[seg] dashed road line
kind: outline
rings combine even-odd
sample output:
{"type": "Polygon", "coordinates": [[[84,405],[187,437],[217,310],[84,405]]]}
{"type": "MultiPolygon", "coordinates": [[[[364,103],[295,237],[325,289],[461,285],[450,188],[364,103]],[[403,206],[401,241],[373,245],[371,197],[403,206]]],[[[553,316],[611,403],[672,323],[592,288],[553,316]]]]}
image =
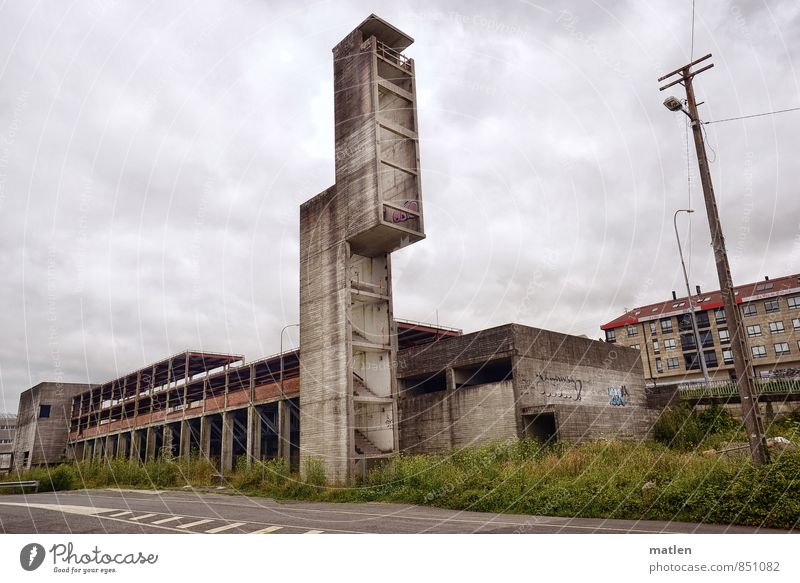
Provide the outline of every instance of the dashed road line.
{"type": "Polygon", "coordinates": [[[184,517],[178,516],[173,516],[171,517],[155,521],[150,524],[158,525],[173,521],[179,520],[183,518],[184,517]]]}
{"type": "Polygon", "coordinates": [[[228,524],[205,531],[208,534],[214,534],[242,526],[246,523],[237,522],[237,523],[228,524]]]}
{"type": "Polygon", "coordinates": [[[267,534],[272,533],[278,530],[280,530],[284,527],[278,526],[270,526],[263,529],[255,531],[249,534],[267,534]]]}
{"type": "Polygon", "coordinates": [[[309,530],[303,533],[304,534],[321,534],[325,531],[319,530],[309,530]]]}
{"type": "Polygon", "coordinates": [[[121,512],[109,515],[109,517],[113,517],[115,518],[131,514],[133,513],[130,511],[124,511],[122,512],[121,512]]]}
{"type": "Polygon", "coordinates": [[[187,529],[192,527],[197,526],[208,523],[213,522],[213,519],[202,519],[204,520],[199,520],[191,523],[179,525],[177,528],[183,529],[187,529]]]}
{"type": "Polygon", "coordinates": [[[153,517],[159,515],[156,513],[149,513],[151,514],[147,514],[135,517],[130,518],[131,521],[137,521],[142,520],[153,517]]]}

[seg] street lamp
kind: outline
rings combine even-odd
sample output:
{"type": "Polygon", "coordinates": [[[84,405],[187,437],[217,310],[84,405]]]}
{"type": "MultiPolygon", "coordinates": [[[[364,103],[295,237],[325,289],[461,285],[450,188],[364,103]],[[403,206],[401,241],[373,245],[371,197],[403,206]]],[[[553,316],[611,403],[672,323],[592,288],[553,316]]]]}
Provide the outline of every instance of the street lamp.
{"type": "Polygon", "coordinates": [[[694,209],[679,209],[674,212],[673,222],[681,263],[685,283],[687,292],[687,296],[694,334],[699,358],[705,382],[709,383],[709,375],[703,352],[692,300],[692,296],[680,240],[677,228],[677,216],[679,212],[693,213],[694,209]]]}

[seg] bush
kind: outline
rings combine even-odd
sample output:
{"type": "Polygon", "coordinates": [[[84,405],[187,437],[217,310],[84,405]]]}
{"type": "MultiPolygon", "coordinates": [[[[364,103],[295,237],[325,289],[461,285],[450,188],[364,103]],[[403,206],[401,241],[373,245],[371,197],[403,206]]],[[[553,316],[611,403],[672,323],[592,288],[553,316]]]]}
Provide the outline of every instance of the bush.
{"type": "Polygon", "coordinates": [[[325,467],[323,461],[316,457],[310,457],[305,460],[305,479],[306,483],[312,486],[322,487],[326,485],[327,481],[325,467]]]}
{"type": "Polygon", "coordinates": [[[741,426],[724,407],[716,404],[704,410],[694,409],[685,403],[664,410],[654,426],[654,436],[656,440],[670,447],[684,451],[693,450],[707,441],[711,442],[710,437],[726,435],[731,439],[741,426]]]}

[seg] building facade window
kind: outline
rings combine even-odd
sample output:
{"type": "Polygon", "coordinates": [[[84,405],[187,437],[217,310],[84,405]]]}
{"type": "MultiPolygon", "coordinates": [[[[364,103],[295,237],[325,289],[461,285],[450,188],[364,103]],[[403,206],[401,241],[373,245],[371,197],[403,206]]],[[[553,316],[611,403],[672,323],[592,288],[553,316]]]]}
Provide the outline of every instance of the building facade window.
{"type": "Polygon", "coordinates": [[[681,342],[681,348],[685,351],[690,350],[694,350],[697,348],[696,344],[696,340],[693,334],[684,334],[680,336],[681,342]]]}
{"type": "Polygon", "coordinates": [[[689,331],[693,330],[691,314],[682,314],[678,319],[678,327],[679,331],[689,331]]]}
{"type": "Polygon", "coordinates": [[[751,351],[753,358],[761,358],[766,357],[766,351],[764,345],[751,346],[751,351]]]}
{"type": "Polygon", "coordinates": [[[661,358],[657,358],[655,359],[656,371],[659,373],[663,373],[664,369],[663,368],[663,363],[661,358]]]}
{"type": "Polygon", "coordinates": [[[734,359],[732,349],[728,348],[727,349],[723,349],[722,352],[723,360],[724,364],[729,365],[734,364],[734,359]]]}
{"type": "Polygon", "coordinates": [[[756,324],[754,325],[749,325],[746,327],[747,333],[749,337],[754,337],[761,336],[761,330],[760,325],[756,324]]]}
{"type": "Polygon", "coordinates": [[[707,368],[714,368],[718,366],[718,362],[717,357],[715,351],[704,351],[704,356],[707,368]]]}
{"type": "Polygon", "coordinates": [[[787,342],[778,343],[774,344],[774,349],[777,356],[781,356],[790,354],[789,344],[787,342]]]}
{"type": "Polygon", "coordinates": [[[50,405],[40,405],[39,408],[39,418],[48,418],[50,417],[51,407],[50,405]]]}
{"type": "Polygon", "coordinates": [[[605,331],[606,337],[606,342],[615,342],[616,340],[616,329],[610,329],[605,331]]]}
{"type": "Polygon", "coordinates": [[[715,316],[715,320],[717,324],[721,324],[726,323],[726,316],[724,310],[724,308],[717,308],[714,312],[715,316]]]}
{"type": "Polygon", "coordinates": [[[693,353],[684,354],[684,358],[686,370],[699,370],[701,367],[697,352],[693,353]]]}
{"type": "Polygon", "coordinates": [[[657,332],[657,322],[653,321],[651,321],[650,323],[649,321],[649,326],[651,335],[655,335],[657,332]]]}
{"type": "Polygon", "coordinates": [[[792,319],[792,325],[794,330],[800,330],[800,318],[796,318],[792,319]]]}
{"type": "Polygon", "coordinates": [[[673,370],[678,369],[679,367],[679,359],[674,357],[675,358],[668,358],[667,361],[667,365],[668,369],[673,370]]]}
{"type": "Polygon", "coordinates": [[[710,325],[709,319],[707,311],[703,311],[695,314],[695,319],[697,323],[698,328],[702,329],[703,328],[708,328],[710,325]]]}
{"type": "Polygon", "coordinates": [[[796,309],[800,309],[800,296],[794,296],[787,298],[787,300],[788,308],[791,310],[796,309]]]}
{"type": "Polygon", "coordinates": [[[671,338],[667,339],[664,339],[664,348],[667,350],[675,349],[676,347],[676,340],[671,338]]]}
{"type": "Polygon", "coordinates": [[[668,333],[672,332],[673,328],[672,323],[672,319],[670,318],[665,318],[660,321],[662,333],[668,333]]]}
{"type": "Polygon", "coordinates": [[[653,340],[652,343],[654,352],[657,353],[661,352],[660,351],[659,345],[659,341],[657,340],[653,340]]]}
{"type": "Polygon", "coordinates": [[[628,337],[634,337],[638,335],[638,327],[634,325],[628,325],[627,328],[627,333],[628,337]]]}
{"type": "Polygon", "coordinates": [[[780,310],[779,302],[776,298],[771,300],[767,300],[764,302],[765,312],[770,313],[776,312],[780,310]]]}
{"type": "Polygon", "coordinates": [[[728,329],[719,329],[718,331],[720,343],[722,344],[726,344],[730,343],[730,334],[728,329]]]}
{"type": "Polygon", "coordinates": [[[770,332],[774,334],[781,333],[785,332],[785,328],[782,321],[777,321],[775,322],[770,322],[769,325],[770,332]]]}
{"type": "Polygon", "coordinates": [[[754,304],[746,304],[746,305],[742,307],[742,312],[744,316],[752,316],[757,314],[757,306],[754,304]]]}
{"type": "Polygon", "coordinates": [[[631,345],[631,348],[638,350],[640,349],[640,344],[635,344],[631,345]]]}
{"type": "Polygon", "coordinates": [[[714,347],[714,342],[713,335],[711,331],[700,332],[700,340],[703,347],[714,347]]]}

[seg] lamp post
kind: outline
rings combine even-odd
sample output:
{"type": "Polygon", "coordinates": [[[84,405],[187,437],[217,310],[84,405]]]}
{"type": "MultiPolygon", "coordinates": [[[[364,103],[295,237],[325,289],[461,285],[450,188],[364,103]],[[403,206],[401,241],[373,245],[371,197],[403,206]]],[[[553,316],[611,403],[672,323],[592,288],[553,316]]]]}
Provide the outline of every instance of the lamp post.
{"type": "Polygon", "coordinates": [[[700,337],[693,306],[691,291],[681,245],[680,239],[677,228],[677,216],[679,212],[693,213],[694,209],[677,209],[673,216],[673,222],[681,263],[685,283],[687,292],[687,296],[693,329],[700,362],[705,382],[709,383],[709,375],[702,348],[700,337]]]}

